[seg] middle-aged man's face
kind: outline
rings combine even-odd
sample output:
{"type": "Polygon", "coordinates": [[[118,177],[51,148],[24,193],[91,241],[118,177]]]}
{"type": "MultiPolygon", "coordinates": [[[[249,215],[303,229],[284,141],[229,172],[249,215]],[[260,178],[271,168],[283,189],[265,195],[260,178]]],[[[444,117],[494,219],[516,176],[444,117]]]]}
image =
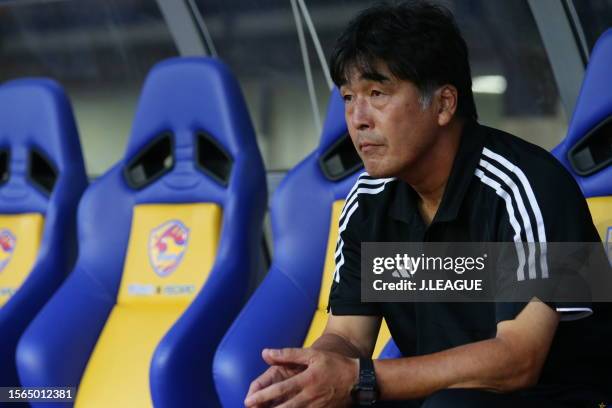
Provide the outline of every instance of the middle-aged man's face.
{"type": "Polygon", "coordinates": [[[378,64],[374,73],[364,73],[354,69],[349,76],[347,83],[340,87],[340,91],[345,102],[345,113],[348,129],[353,143],[365,166],[366,171],[375,178],[389,177],[399,177],[407,172],[425,158],[427,151],[435,144],[438,125],[437,104],[433,103],[424,108],[421,103],[419,90],[412,82],[395,78],[384,64],[378,64]]]}

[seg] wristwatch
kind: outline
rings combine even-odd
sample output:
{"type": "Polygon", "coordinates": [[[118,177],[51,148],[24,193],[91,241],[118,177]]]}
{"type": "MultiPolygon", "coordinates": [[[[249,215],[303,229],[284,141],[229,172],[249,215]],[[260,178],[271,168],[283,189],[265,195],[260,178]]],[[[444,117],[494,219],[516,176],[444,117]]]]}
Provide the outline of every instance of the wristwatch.
{"type": "Polygon", "coordinates": [[[377,400],[379,395],[373,361],[368,358],[359,358],[359,382],[353,386],[351,393],[352,401],[354,404],[360,407],[371,407],[377,400]]]}

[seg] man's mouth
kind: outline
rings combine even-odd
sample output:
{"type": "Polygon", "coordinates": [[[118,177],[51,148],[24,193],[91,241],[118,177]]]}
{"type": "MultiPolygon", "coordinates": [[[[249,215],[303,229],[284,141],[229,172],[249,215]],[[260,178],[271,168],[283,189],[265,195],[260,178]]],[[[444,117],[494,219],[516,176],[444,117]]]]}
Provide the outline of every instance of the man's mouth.
{"type": "Polygon", "coordinates": [[[359,150],[364,153],[368,153],[373,151],[383,146],[382,144],[366,141],[365,142],[361,142],[359,145],[359,150]]]}

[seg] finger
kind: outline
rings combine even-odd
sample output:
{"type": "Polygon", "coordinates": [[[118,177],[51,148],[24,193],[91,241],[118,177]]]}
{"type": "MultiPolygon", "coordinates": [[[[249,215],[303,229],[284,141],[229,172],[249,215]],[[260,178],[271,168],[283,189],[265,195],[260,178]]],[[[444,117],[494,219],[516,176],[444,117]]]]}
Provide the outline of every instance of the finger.
{"type": "Polygon", "coordinates": [[[262,357],[269,365],[282,364],[294,364],[307,365],[314,352],[313,350],[301,348],[284,348],[282,349],[264,349],[262,352],[262,357]]]}
{"type": "Polygon", "coordinates": [[[245,399],[245,406],[250,408],[258,405],[267,403],[274,400],[283,398],[289,394],[296,393],[300,391],[303,374],[299,374],[295,376],[283,381],[276,383],[256,392],[245,399]]]}
{"type": "Polygon", "coordinates": [[[275,382],[275,378],[277,374],[277,367],[270,367],[261,375],[257,378],[251,382],[247,395],[248,396],[255,392],[268,386],[275,382]]]}
{"type": "Polygon", "coordinates": [[[296,378],[292,378],[282,382],[274,384],[255,393],[245,399],[245,407],[250,408],[255,408],[271,406],[275,406],[280,402],[285,400],[293,394],[297,392],[296,386],[294,383],[296,378]]]}
{"type": "Polygon", "coordinates": [[[304,408],[309,406],[310,405],[310,401],[303,392],[300,392],[292,398],[279,405],[276,406],[276,408],[304,408]]]}
{"type": "Polygon", "coordinates": [[[280,405],[293,397],[298,393],[294,392],[293,393],[289,393],[279,398],[273,400],[269,403],[264,405],[259,405],[255,407],[257,408],[276,407],[280,405]]]}

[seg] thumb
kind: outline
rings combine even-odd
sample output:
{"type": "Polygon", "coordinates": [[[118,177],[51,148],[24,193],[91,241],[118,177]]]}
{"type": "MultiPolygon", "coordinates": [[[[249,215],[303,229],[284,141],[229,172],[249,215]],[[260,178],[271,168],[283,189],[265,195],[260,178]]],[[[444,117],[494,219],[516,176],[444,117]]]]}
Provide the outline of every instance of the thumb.
{"type": "Polygon", "coordinates": [[[264,349],[262,352],[262,357],[266,363],[270,365],[289,364],[308,365],[313,352],[313,350],[301,348],[284,348],[282,349],[264,349]]]}

